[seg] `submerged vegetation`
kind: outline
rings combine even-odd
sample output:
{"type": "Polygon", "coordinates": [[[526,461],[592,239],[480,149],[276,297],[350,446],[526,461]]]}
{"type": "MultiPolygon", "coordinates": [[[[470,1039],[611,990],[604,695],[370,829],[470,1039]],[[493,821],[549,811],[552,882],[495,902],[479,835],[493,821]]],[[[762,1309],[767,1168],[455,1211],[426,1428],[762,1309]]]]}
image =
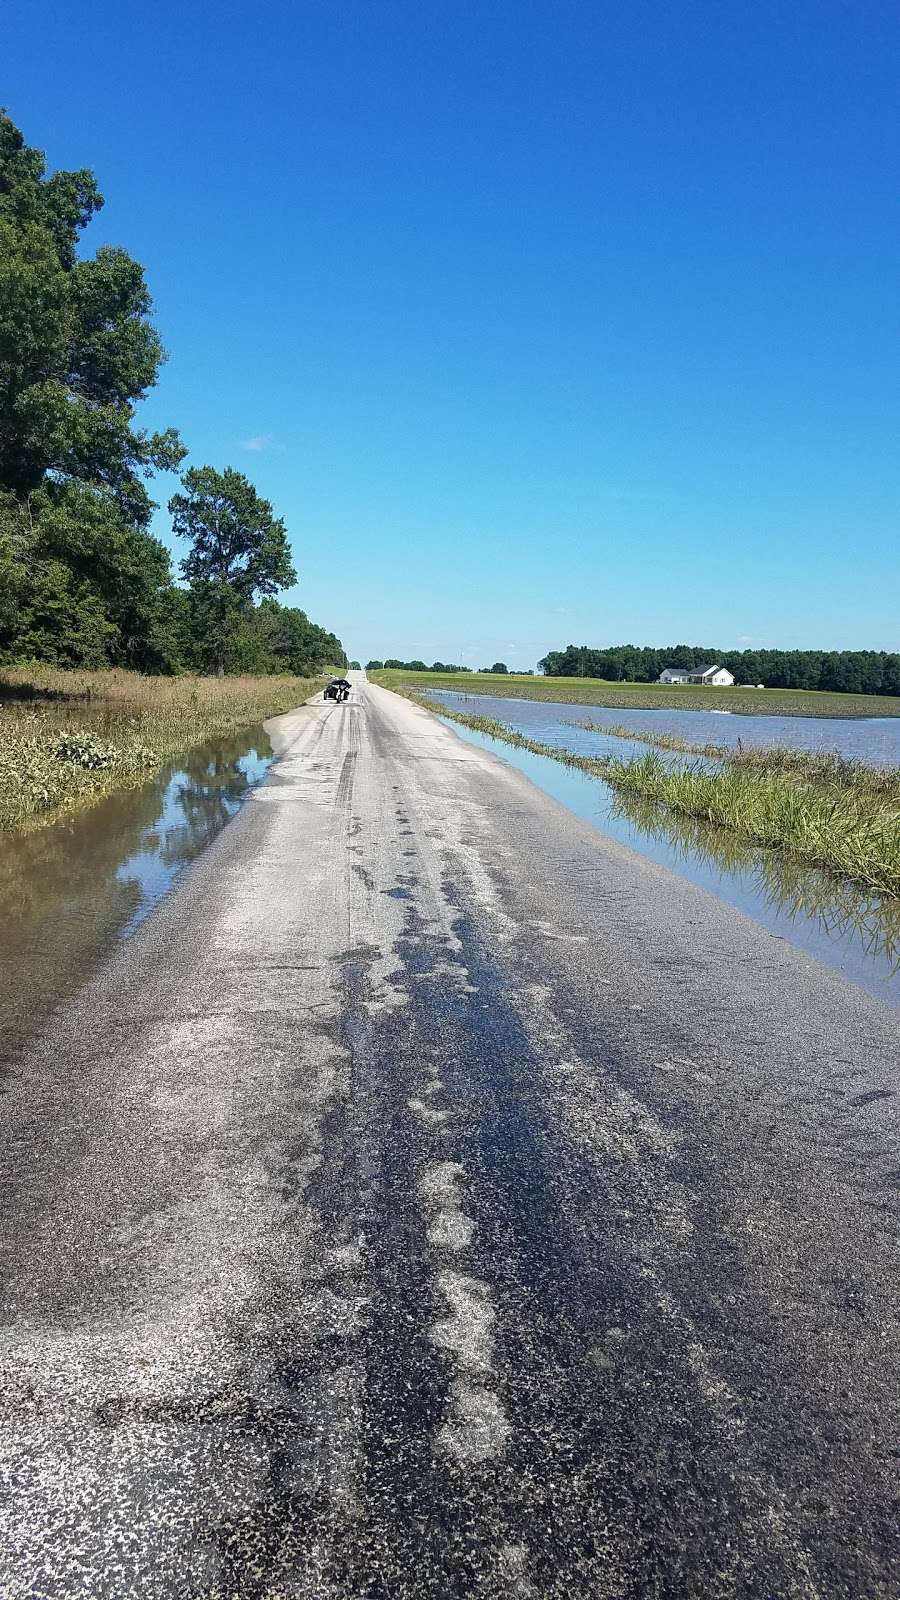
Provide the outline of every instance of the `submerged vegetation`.
{"type": "Polygon", "coordinates": [[[742,745],[739,739],[736,749],[711,742],[696,744],[675,735],[639,732],[620,725],[608,725],[588,721],[570,724],[581,729],[648,745],[666,751],[696,755],[743,770],[768,775],[780,775],[837,791],[842,790],[877,798],[900,805],[900,768],[870,766],[860,761],[848,759],[834,751],[805,751],[783,746],[762,747],[742,745]]]}
{"type": "Polygon", "coordinates": [[[900,894],[900,773],[892,774],[893,786],[882,793],[863,776],[853,783],[832,783],[826,773],[794,768],[777,761],[769,768],[764,758],[774,752],[757,751],[752,766],[728,756],[718,770],[703,769],[695,762],[683,767],[669,768],[654,751],[631,761],[613,756],[603,758],[603,774],[616,788],[630,790],[672,809],[720,825],[757,844],[779,848],[812,865],[824,867],[881,893],[900,894]]]}
{"type": "Polygon", "coordinates": [[[852,941],[869,956],[881,960],[889,971],[900,972],[900,897],[866,890],[846,877],[812,867],[781,850],[763,848],[725,828],[676,811],[631,791],[615,790],[614,814],[627,820],[643,834],[662,842],[675,859],[682,859],[690,869],[699,862],[720,871],[743,877],[776,915],[813,922],[827,935],[852,941]]]}
{"type": "Polygon", "coordinates": [[[175,678],[152,678],[125,671],[69,672],[43,667],[7,670],[0,674],[0,830],[33,826],[69,808],[88,803],[112,791],[137,786],[172,757],[203,741],[253,724],[302,704],[319,686],[314,678],[292,676],[211,678],[186,675],[175,678]]]}
{"type": "Polygon", "coordinates": [[[570,726],[586,731],[599,733],[611,737],[647,744],[656,748],[675,752],[696,754],[712,758],[723,758],[728,752],[726,748],[713,742],[697,745],[675,734],[642,732],[620,724],[604,724],[588,720],[571,722],[570,726]]]}
{"type": "Polygon", "coordinates": [[[847,718],[900,716],[900,697],[887,694],[839,693],[798,689],[759,689],[748,687],[709,687],[669,686],[642,682],[608,681],[589,677],[535,676],[527,674],[494,674],[483,672],[418,672],[372,668],[372,680],[392,690],[407,685],[420,691],[446,690],[473,696],[491,695],[559,703],[581,704],[621,710],[726,710],[739,715],[764,715],[847,718]]]}
{"type": "Polygon", "coordinates": [[[420,705],[483,734],[564,763],[605,780],[617,790],[731,831],[745,841],[781,850],[797,860],[850,879],[879,894],[900,896],[900,769],[876,769],[829,754],[811,754],[778,748],[730,751],[716,746],[703,746],[701,755],[717,759],[716,767],[697,761],[669,766],[654,750],[632,760],[614,755],[585,756],[527,737],[494,718],[443,708],[407,685],[398,690],[420,705]]]}

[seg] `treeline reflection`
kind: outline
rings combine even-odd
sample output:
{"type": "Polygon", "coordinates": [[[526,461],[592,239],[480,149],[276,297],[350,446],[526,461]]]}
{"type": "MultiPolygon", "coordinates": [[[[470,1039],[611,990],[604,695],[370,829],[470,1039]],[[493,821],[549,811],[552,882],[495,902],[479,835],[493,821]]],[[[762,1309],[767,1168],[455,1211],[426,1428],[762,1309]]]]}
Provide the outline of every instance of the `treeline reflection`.
{"type": "Polygon", "coordinates": [[[136,789],[113,794],[84,812],[76,812],[30,834],[0,836],[0,1056],[34,1032],[55,1005],[78,986],[111,945],[135,927],[170,886],[182,867],[204,851],[234,814],[271,763],[271,747],[263,729],[251,728],[190,751],[136,789]]]}

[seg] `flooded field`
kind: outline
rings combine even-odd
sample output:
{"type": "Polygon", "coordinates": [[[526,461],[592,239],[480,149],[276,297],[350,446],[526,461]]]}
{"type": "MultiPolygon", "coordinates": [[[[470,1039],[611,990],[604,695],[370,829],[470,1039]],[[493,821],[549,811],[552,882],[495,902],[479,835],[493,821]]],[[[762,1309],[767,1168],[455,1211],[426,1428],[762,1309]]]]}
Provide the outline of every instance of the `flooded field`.
{"type": "MultiPolygon", "coordinates": [[[[517,748],[450,721],[457,735],[497,754],[570,809],[621,842],[725,900],[820,961],[900,1009],[900,900],[873,895],[826,873],[791,861],[779,852],[746,844],[734,834],[634,797],[618,795],[601,780],[547,757],[517,748]]],[[[605,749],[635,753],[634,744],[573,729],[565,719],[578,707],[478,698],[478,710],[493,716],[546,742],[593,755],[605,749]],[[531,712],[554,713],[539,721],[529,717],[531,712]]]]}
{"type": "Polygon", "coordinates": [[[494,718],[535,739],[585,755],[604,753],[635,753],[633,743],[591,732],[582,725],[589,722],[626,727],[635,733],[675,735],[697,746],[712,742],[731,748],[742,745],[768,746],[779,745],[807,751],[834,751],[847,758],[881,766],[900,766],[900,718],[863,718],[853,719],[734,715],[721,711],[691,711],[679,709],[675,701],[671,709],[647,710],[538,701],[483,695],[474,696],[454,691],[428,690],[430,697],[449,708],[494,718]]]}
{"type": "Polygon", "coordinates": [[[194,749],[139,789],[119,793],[29,835],[0,835],[0,1050],[5,1055],[42,1023],[59,1001],[72,992],[105,952],[139,924],[186,866],[212,842],[271,764],[271,747],[263,728],[252,728],[194,749]]]}

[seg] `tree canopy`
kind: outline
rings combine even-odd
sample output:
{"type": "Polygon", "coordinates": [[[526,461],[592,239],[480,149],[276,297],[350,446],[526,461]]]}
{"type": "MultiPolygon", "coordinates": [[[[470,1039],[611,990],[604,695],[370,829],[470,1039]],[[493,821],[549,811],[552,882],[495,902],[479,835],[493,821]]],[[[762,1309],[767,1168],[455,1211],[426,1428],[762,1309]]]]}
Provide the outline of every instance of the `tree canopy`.
{"type": "Polygon", "coordinates": [[[181,563],[181,572],[191,587],[199,647],[207,664],[225,671],[231,637],[240,627],[241,619],[259,597],[267,597],[297,581],[283,521],[275,517],[270,502],[261,497],[246,477],[231,467],[220,473],[211,466],[189,469],[182,478],[183,492],[174,494],[168,503],[175,534],[191,542],[191,549],[181,563]]]}
{"type": "Polygon", "coordinates": [[[186,474],[176,513],[193,546],[184,566],[189,591],[173,584],[169,551],[148,529],[155,506],[147,484],[156,471],[177,469],[187,453],[174,427],[152,434],[136,425],[137,406],[156,382],[166,352],[151,319],[152,302],[141,266],[124,249],[103,245],[92,257],[80,253],[81,236],[104,201],[91,171],[47,173],[43,152],[28,146],[8,114],[0,111],[0,663],[36,658],[62,666],[122,665],[153,672],[249,660],[269,662],[258,670],[296,670],[288,660],[341,665],[341,644],[297,611],[281,610],[280,630],[292,630],[290,645],[271,643],[271,616],[255,616],[255,601],[295,581],[284,525],[240,473],[199,467],[186,474]],[[201,516],[214,513],[217,495],[220,541],[214,527],[204,536],[201,516]]]}
{"type": "Polygon", "coordinates": [[[8,115],[0,112],[0,485],[22,498],[48,484],[58,493],[70,482],[90,482],[108,495],[130,523],[145,526],[153,508],[144,480],[155,470],[176,467],[185,453],[175,429],[152,434],[134,427],[135,407],[155,382],[165,352],[149,317],[151,302],[142,267],[122,249],[103,245],[91,259],[77,256],[79,237],[104,201],[89,170],[46,175],[43,153],[28,146],[8,115]]]}

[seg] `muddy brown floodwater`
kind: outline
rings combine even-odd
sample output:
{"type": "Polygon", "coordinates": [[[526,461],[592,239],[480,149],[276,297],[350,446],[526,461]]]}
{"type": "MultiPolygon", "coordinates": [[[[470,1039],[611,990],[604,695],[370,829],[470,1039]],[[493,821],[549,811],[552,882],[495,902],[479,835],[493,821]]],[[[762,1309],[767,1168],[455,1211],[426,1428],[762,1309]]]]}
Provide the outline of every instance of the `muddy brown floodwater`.
{"type": "Polygon", "coordinates": [[[82,981],[112,945],[130,933],[172,885],[187,863],[200,854],[223,828],[272,763],[271,745],[262,727],[254,727],[193,749],[139,788],[109,796],[87,810],[68,814],[56,822],[27,835],[0,835],[0,1060],[10,1055],[82,981]]]}

